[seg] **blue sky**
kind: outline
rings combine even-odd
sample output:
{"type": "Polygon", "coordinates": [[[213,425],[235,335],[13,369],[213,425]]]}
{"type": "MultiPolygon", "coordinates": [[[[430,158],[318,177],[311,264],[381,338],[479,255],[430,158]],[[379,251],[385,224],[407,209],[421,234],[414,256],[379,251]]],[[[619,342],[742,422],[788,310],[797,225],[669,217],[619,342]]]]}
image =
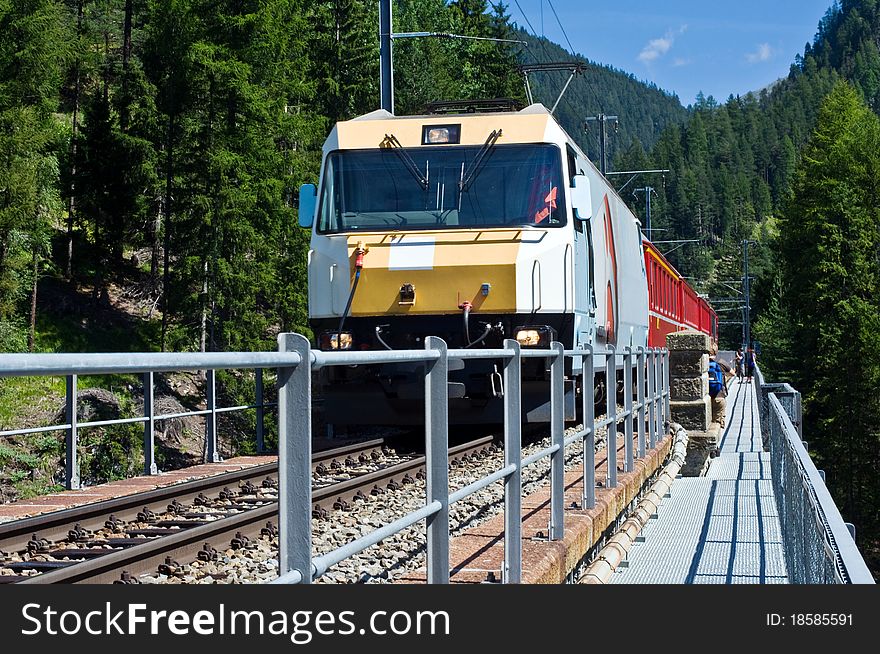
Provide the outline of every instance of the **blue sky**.
{"type": "MultiPolygon", "coordinates": [[[[757,90],[786,75],[797,54],[802,54],[805,43],[813,39],[820,20],[834,0],[738,0],[734,1],[698,0],[552,0],[555,9],[575,50],[593,61],[614,66],[677,94],[684,105],[692,104],[699,90],[723,102],[729,96],[757,90]]],[[[542,30],[542,6],[544,35],[567,48],[567,43],[547,0],[517,0],[539,36],[542,30]]],[[[509,0],[508,11],[515,22],[529,29],[515,0],[509,0]]]]}

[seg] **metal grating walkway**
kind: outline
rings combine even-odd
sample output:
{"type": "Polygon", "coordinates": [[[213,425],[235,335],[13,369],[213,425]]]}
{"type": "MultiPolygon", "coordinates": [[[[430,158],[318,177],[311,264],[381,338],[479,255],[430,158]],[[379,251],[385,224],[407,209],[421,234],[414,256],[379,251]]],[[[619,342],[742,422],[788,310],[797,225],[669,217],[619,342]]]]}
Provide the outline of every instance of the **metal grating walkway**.
{"type": "Polygon", "coordinates": [[[733,380],[728,398],[726,427],[720,445],[721,455],[713,460],[706,477],[676,479],[656,515],[645,528],[625,563],[612,578],[612,583],[645,584],[769,584],[788,583],[774,491],[772,485],[769,454],[763,451],[754,385],[733,380]]]}

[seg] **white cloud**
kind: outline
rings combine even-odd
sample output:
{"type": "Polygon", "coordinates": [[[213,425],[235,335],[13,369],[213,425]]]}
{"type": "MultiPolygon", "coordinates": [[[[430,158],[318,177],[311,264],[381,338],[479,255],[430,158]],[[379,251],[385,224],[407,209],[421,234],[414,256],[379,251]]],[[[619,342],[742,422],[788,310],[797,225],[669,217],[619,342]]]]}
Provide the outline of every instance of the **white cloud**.
{"type": "Polygon", "coordinates": [[[693,60],[689,58],[685,58],[677,57],[673,62],[673,67],[680,67],[687,66],[693,63],[693,60]]]}
{"type": "Polygon", "coordinates": [[[663,37],[651,40],[644,47],[638,57],[639,61],[648,64],[658,59],[668,53],[674,44],[676,37],[682,34],[688,29],[687,24],[680,26],[678,30],[669,30],[663,37]]]}
{"type": "Polygon", "coordinates": [[[748,54],[746,56],[747,61],[753,64],[767,61],[771,59],[774,54],[773,50],[768,43],[758,44],[756,51],[748,54]]]}

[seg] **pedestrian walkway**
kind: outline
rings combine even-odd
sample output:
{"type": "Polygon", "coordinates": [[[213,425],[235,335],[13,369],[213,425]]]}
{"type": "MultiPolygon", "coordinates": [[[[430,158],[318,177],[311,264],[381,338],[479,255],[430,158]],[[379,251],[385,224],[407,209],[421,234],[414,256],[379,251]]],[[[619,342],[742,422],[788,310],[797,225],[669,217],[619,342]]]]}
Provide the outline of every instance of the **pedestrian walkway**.
{"type": "Polygon", "coordinates": [[[769,454],[763,451],[758,408],[753,384],[732,381],[728,398],[726,427],[720,445],[720,456],[712,460],[706,477],[676,479],[658,511],[656,518],[649,521],[627,561],[613,577],[612,583],[647,584],[771,584],[788,583],[776,503],[773,489],[769,454]]]}

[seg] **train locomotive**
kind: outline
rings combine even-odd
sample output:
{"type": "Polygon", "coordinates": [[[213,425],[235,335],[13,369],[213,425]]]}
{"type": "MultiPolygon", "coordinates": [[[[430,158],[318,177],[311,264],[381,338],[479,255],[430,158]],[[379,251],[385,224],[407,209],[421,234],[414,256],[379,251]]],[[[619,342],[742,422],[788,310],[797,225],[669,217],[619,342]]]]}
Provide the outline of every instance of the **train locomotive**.
{"type": "MultiPolygon", "coordinates": [[[[451,348],[500,348],[504,339],[516,339],[523,348],[544,348],[558,340],[568,349],[661,345],[667,331],[693,327],[706,305],[641,233],[639,222],[613,188],[543,105],[535,104],[520,110],[396,116],[382,110],[336,124],[324,145],[319,186],[308,184],[300,188],[300,225],[312,229],[308,265],[309,320],[320,350],[423,349],[426,336],[441,336],[451,348]],[[662,279],[656,269],[673,277],[675,291],[662,279]],[[702,308],[688,313],[692,299],[702,308]]],[[[423,419],[423,376],[421,364],[393,364],[325,368],[321,371],[326,420],[333,424],[420,424],[423,419]]],[[[468,360],[450,366],[450,423],[499,423],[503,420],[500,362],[468,360]]],[[[523,417],[526,422],[547,422],[550,416],[546,360],[522,360],[523,417]]],[[[597,402],[604,392],[600,381],[584,380],[581,362],[567,359],[565,417],[574,421],[580,402],[575,400],[585,384],[599,384],[597,402]]],[[[601,370],[605,358],[596,354],[595,365],[601,370]]]]}

